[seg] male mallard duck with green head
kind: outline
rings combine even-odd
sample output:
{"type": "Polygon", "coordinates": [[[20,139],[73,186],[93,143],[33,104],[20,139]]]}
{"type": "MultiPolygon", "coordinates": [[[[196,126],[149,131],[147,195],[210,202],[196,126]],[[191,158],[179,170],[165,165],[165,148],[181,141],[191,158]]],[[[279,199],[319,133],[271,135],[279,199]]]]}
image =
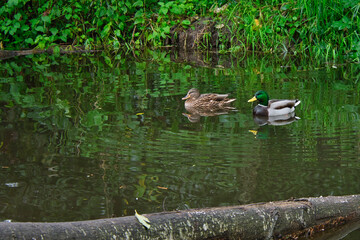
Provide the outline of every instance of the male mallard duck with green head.
{"type": "Polygon", "coordinates": [[[182,98],[182,100],[186,100],[185,103],[185,108],[194,108],[215,109],[219,109],[224,108],[224,109],[228,108],[233,109],[229,104],[237,99],[232,99],[228,98],[229,94],[218,94],[212,93],[204,94],[200,94],[199,90],[195,88],[191,88],[188,92],[186,96],[182,98]]]}
{"type": "Polygon", "coordinates": [[[261,90],[257,92],[256,92],[254,97],[248,100],[248,102],[253,102],[257,100],[259,103],[253,110],[253,114],[255,115],[266,116],[277,116],[289,114],[295,111],[295,107],[300,104],[301,100],[274,99],[269,100],[269,96],[268,95],[265,91],[261,90]]]}

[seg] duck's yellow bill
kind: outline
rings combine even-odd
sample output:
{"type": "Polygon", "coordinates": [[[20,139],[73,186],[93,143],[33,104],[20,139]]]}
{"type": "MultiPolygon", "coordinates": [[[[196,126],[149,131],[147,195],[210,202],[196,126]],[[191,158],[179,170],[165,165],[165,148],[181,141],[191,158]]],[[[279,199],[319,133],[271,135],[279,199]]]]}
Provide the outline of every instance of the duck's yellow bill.
{"type": "Polygon", "coordinates": [[[190,95],[186,95],[186,96],[182,98],[182,100],[186,100],[186,99],[190,98],[190,95]]]}
{"type": "Polygon", "coordinates": [[[254,95],[254,97],[248,100],[248,102],[253,102],[257,100],[257,99],[254,95]]]}

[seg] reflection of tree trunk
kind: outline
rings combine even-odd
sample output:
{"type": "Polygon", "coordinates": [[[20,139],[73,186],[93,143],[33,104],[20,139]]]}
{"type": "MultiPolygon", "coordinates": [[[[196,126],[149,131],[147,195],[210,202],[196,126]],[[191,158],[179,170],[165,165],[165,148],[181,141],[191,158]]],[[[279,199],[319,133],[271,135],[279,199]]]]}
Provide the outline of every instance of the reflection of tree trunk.
{"type": "Polygon", "coordinates": [[[175,212],[165,212],[145,215],[151,222],[151,228],[145,229],[134,216],[89,221],[54,223],[0,223],[0,239],[142,239],[151,238],[166,239],[170,238],[177,239],[203,239],[207,238],[226,239],[264,239],[277,238],[291,234],[298,234],[311,233],[322,230],[327,227],[337,225],[360,216],[360,195],[351,195],[353,196],[308,198],[284,201],[244,205],[238,206],[188,210],[175,212]]]}
{"type": "Polygon", "coordinates": [[[256,190],[258,182],[257,180],[258,174],[258,170],[261,163],[257,161],[256,161],[249,163],[249,167],[236,168],[237,176],[238,192],[237,190],[236,196],[236,200],[237,198],[239,204],[249,203],[256,190]]]}

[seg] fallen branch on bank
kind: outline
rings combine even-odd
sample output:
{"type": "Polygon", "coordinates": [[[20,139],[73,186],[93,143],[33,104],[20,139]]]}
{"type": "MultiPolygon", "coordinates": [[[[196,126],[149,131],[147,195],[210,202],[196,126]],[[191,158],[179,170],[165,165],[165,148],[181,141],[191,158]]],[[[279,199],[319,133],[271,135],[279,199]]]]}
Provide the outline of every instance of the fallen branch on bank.
{"type": "Polygon", "coordinates": [[[131,216],[116,218],[74,222],[36,223],[32,222],[25,223],[15,222],[6,222],[0,223],[0,239],[209,239],[269,239],[290,238],[294,239],[298,236],[305,234],[309,235],[317,231],[323,231],[324,228],[334,226],[358,219],[360,215],[360,195],[350,195],[348,196],[331,196],[327,197],[295,199],[284,201],[225,207],[200,209],[144,214],[150,221],[150,228],[146,228],[139,222],[135,216],[131,216]]]}
{"type": "MultiPolygon", "coordinates": [[[[14,57],[19,56],[23,56],[35,54],[39,54],[46,53],[53,54],[54,52],[54,47],[50,47],[46,49],[40,49],[20,50],[0,50],[0,60],[14,57]]],[[[83,53],[88,53],[99,52],[102,50],[88,50],[81,47],[76,47],[69,45],[59,45],[59,53],[62,54],[83,53]]]]}

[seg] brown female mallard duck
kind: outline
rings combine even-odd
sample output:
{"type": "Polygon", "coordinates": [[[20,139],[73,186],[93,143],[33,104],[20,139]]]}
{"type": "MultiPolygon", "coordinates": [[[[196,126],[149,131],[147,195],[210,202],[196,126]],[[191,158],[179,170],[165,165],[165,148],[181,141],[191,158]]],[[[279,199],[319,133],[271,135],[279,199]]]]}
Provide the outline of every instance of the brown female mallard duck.
{"type": "Polygon", "coordinates": [[[257,92],[256,92],[254,97],[248,100],[248,102],[259,101],[259,103],[253,110],[253,114],[255,115],[268,116],[277,116],[289,114],[295,111],[295,107],[300,104],[301,101],[299,100],[275,99],[269,100],[269,96],[268,95],[265,91],[261,90],[257,92]]]}
{"type": "Polygon", "coordinates": [[[212,109],[227,108],[231,108],[229,104],[237,99],[233,99],[227,98],[229,94],[217,94],[213,93],[203,94],[200,95],[199,89],[193,88],[188,91],[188,92],[186,96],[182,98],[182,100],[186,100],[185,103],[185,108],[203,108],[212,109]]]}

